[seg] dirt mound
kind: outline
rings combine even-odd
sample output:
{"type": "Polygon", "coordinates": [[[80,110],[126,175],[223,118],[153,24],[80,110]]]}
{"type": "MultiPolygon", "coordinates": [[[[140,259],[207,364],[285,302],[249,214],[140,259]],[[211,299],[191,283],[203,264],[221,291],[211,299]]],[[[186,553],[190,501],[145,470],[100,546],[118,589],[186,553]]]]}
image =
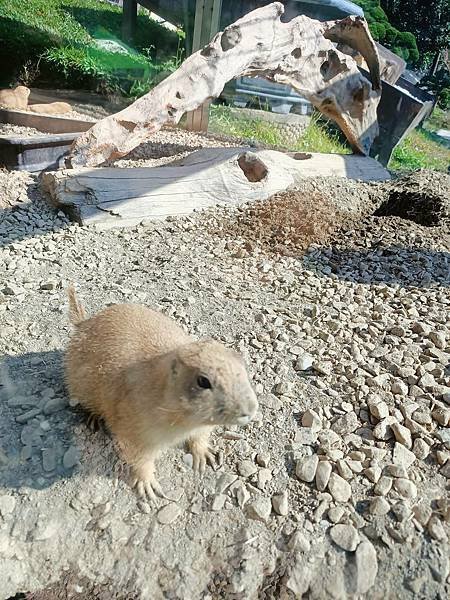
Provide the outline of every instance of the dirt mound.
{"type": "Polygon", "coordinates": [[[293,190],[276,194],[267,200],[255,202],[241,209],[238,213],[234,212],[232,218],[224,218],[217,233],[223,237],[240,240],[244,243],[244,248],[251,251],[256,247],[268,254],[280,254],[286,256],[294,256],[302,253],[313,243],[325,243],[332,232],[342,225],[348,217],[344,216],[333,204],[318,193],[307,194],[299,190],[293,190]]]}

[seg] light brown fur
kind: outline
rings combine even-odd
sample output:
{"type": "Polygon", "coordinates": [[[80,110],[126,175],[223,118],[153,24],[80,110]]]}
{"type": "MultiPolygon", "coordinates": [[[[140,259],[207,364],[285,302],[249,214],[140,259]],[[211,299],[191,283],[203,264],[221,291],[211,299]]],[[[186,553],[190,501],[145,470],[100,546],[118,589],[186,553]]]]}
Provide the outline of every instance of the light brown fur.
{"type": "Polygon", "coordinates": [[[61,102],[56,102],[41,104],[37,104],[29,105],[28,108],[30,111],[42,114],[47,114],[51,115],[56,114],[62,114],[67,113],[72,111],[71,105],[65,102],[61,102]]]}
{"type": "Polygon", "coordinates": [[[132,304],[112,305],[88,320],[72,286],[69,291],[70,317],[76,328],[66,352],[65,361],[66,380],[70,396],[75,398],[93,414],[103,418],[118,442],[125,459],[133,468],[138,492],[152,497],[162,493],[154,475],[154,462],[161,449],[187,440],[194,459],[194,468],[204,470],[206,463],[214,458],[208,447],[209,434],[214,426],[220,424],[246,424],[254,415],[257,408],[257,400],[249,382],[243,361],[237,353],[212,340],[195,341],[172,320],[162,314],[143,306],[132,304]],[[212,388],[205,389],[199,377],[207,378],[212,388]]]}
{"type": "Polygon", "coordinates": [[[20,85],[13,89],[0,89],[0,105],[7,108],[25,110],[27,109],[28,102],[28,98],[30,93],[30,89],[24,86],[20,85]]]}

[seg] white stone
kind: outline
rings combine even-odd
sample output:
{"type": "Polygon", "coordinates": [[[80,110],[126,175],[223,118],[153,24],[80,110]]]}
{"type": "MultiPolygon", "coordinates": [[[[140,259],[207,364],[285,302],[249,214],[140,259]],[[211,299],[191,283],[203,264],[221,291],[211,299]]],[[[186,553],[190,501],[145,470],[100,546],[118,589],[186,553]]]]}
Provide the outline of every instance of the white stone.
{"type": "Polygon", "coordinates": [[[295,369],[300,371],[304,371],[308,370],[312,367],[314,362],[314,358],[310,355],[306,353],[304,354],[299,355],[297,361],[295,365],[295,369]]]}
{"type": "Polygon", "coordinates": [[[333,523],[337,523],[341,520],[345,513],[345,509],[341,506],[335,506],[337,507],[332,507],[328,509],[327,514],[328,519],[333,523]]]}
{"type": "Polygon", "coordinates": [[[440,349],[444,350],[446,347],[446,337],[445,332],[441,331],[433,331],[429,333],[429,338],[438,349],[440,349]]]}
{"type": "Polygon", "coordinates": [[[169,503],[160,509],[157,514],[157,519],[159,523],[164,524],[169,524],[173,522],[178,518],[182,511],[181,507],[177,504],[173,503],[169,503]]]}
{"type": "Polygon", "coordinates": [[[338,472],[340,476],[347,480],[349,480],[353,478],[353,473],[347,463],[344,459],[341,459],[336,462],[338,472]]]}
{"type": "Polygon", "coordinates": [[[256,456],[256,461],[258,465],[265,468],[269,466],[270,460],[270,454],[268,453],[258,453],[256,456]]]}
{"type": "Polygon", "coordinates": [[[288,549],[292,551],[293,550],[299,550],[304,553],[309,552],[310,548],[310,542],[300,530],[295,530],[288,542],[288,549]]]}
{"type": "Polygon", "coordinates": [[[359,426],[357,417],[356,412],[352,411],[340,417],[332,424],[331,429],[340,435],[344,435],[353,432],[359,426]]]}
{"type": "Polygon", "coordinates": [[[272,503],[270,499],[266,497],[259,497],[246,504],[246,512],[249,518],[259,521],[263,522],[267,522],[270,516],[272,509],[272,503]]]}
{"type": "Polygon", "coordinates": [[[427,528],[430,536],[439,541],[444,541],[447,539],[447,535],[443,525],[437,515],[432,515],[428,523],[427,528]]]}
{"type": "Polygon", "coordinates": [[[393,432],[391,428],[392,424],[396,423],[396,419],[392,416],[388,416],[380,421],[375,427],[373,431],[373,434],[375,438],[380,440],[385,441],[393,437],[393,432]]]}
{"type": "Polygon", "coordinates": [[[350,499],[351,495],[351,487],[349,483],[344,479],[335,473],[331,473],[330,478],[328,484],[328,489],[334,499],[338,502],[346,502],[350,499]]]}
{"type": "Polygon", "coordinates": [[[374,493],[377,495],[384,496],[388,494],[392,487],[393,482],[392,478],[386,476],[382,476],[378,481],[375,486],[374,489],[374,493]]]}
{"type": "Polygon", "coordinates": [[[406,467],[404,468],[408,468],[413,464],[416,459],[416,455],[411,451],[406,448],[402,443],[396,442],[394,446],[393,457],[393,463],[396,465],[400,465],[406,467]]]}
{"type": "Polygon", "coordinates": [[[0,514],[4,517],[8,515],[13,512],[14,508],[15,508],[16,500],[13,496],[7,495],[3,495],[1,496],[0,497],[0,514]]]}
{"type": "Polygon", "coordinates": [[[365,469],[364,469],[363,473],[372,483],[376,483],[379,479],[381,475],[382,471],[380,467],[378,466],[372,466],[374,467],[369,467],[365,469]]]}
{"type": "Polygon", "coordinates": [[[368,405],[371,415],[380,420],[381,420],[389,416],[389,409],[387,404],[379,398],[375,397],[368,400],[368,405]]]}
{"type": "Polygon", "coordinates": [[[327,461],[319,461],[316,471],[315,476],[315,483],[318,490],[322,492],[326,489],[332,470],[332,465],[327,461]]]}
{"type": "Polygon", "coordinates": [[[272,496],[272,504],[274,511],[278,514],[282,516],[286,516],[289,511],[289,502],[287,489],[281,493],[272,496]]]}
{"type": "Polygon", "coordinates": [[[409,429],[400,424],[396,422],[391,424],[391,428],[397,441],[407,447],[408,449],[412,447],[412,440],[411,433],[409,429]]]}
{"type": "Polygon", "coordinates": [[[224,494],[218,494],[214,496],[211,506],[211,510],[213,511],[217,511],[221,510],[224,506],[227,496],[224,494]]]}
{"type": "Polygon", "coordinates": [[[370,513],[377,516],[382,516],[388,513],[390,509],[390,504],[385,498],[381,496],[376,496],[372,501],[370,505],[370,513]]]}
{"type": "Polygon", "coordinates": [[[367,593],[369,589],[373,586],[376,580],[378,569],[377,553],[373,545],[369,541],[365,540],[358,545],[356,552],[356,593],[363,595],[367,593]]]}
{"type": "Polygon", "coordinates": [[[405,396],[409,393],[409,388],[407,384],[401,380],[396,380],[392,383],[391,388],[391,390],[393,394],[405,396]]]}
{"type": "Polygon", "coordinates": [[[329,531],[330,536],[334,543],[344,550],[352,552],[356,550],[359,540],[359,536],[357,530],[352,525],[348,524],[338,524],[331,527],[329,531]]]}
{"type": "Polygon", "coordinates": [[[257,469],[257,466],[250,460],[244,460],[239,462],[237,466],[238,470],[238,473],[242,476],[247,478],[256,473],[257,469]]]}
{"type": "Polygon", "coordinates": [[[429,455],[430,449],[428,445],[424,440],[420,438],[416,438],[414,441],[412,450],[415,456],[419,459],[423,460],[429,455]]]}
{"type": "Polygon", "coordinates": [[[450,423],[450,409],[440,407],[433,409],[432,416],[432,418],[440,425],[444,427],[447,427],[450,423]]]}
{"type": "Polygon", "coordinates": [[[296,474],[299,479],[305,482],[309,483],[313,481],[315,476],[316,470],[319,462],[319,458],[315,453],[311,456],[297,461],[296,468],[296,474]]]}
{"type": "Polygon", "coordinates": [[[401,497],[408,499],[414,499],[417,495],[417,489],[414,483],[407,479],[402,478],[398,478],[394,480],[394,488],[401,497]]]}
{"type": "Polygon", "coordinates": [[[314,431],[320,431],[322,427],[322,422],[320,417],[313,409],[309,409],[302,415],[302,426],[311,428],[314,431]]]}

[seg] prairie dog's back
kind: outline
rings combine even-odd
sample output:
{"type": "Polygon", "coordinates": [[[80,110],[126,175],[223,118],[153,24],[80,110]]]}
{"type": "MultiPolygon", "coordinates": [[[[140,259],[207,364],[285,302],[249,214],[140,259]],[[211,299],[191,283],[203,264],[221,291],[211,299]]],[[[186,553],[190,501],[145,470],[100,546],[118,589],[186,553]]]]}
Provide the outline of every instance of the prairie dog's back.
{"type": "Polygon", "coordinates": [[[178,346],[188,343],[193,340],[174,321],[162,314],[140,305],[130,304],[112,305],[90,318],[78,323],[69,344],[65,357],[68,388],[71,396],[78,398],[81,403],[95,412],[105,409],[104,403],[108,401],[108,396],[119,382],[123,369],[134,363],[149,359],[172,350],[178,346]]]}

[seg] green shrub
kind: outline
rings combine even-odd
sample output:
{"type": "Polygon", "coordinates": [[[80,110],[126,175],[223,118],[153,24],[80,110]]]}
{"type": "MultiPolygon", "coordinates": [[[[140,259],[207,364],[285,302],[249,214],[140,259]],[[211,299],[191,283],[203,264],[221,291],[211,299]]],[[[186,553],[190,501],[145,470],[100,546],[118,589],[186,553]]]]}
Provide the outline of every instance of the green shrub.
{"type": "Polygon", "coordinates": [[[445,110],[450,109],[450,74],[448,70],[445,66],[442,66],[436,73],[435,75],[426,77],[421,80],[421,84],[427,87],[430,91],[436,95],[439,107],[445,110]]]}
{"type": "Polygon", "coordinates": [[[132,86],[134,77],[141,77],[148,83],[160,69],[156,63],[164,64],[178,52],[180,41],[176,33],[165,28],[145,15],[138,15],[135,43],[128,53],[111,52],[97,46],[96,40],[120,40],[122,14],[120,8],[99,0],[13,0],[0,0],[0,85],[14,84],[19,80],[28,85],[33,83],[29,75],[24,78],[23,72],[33,73],[38,83],[105,90],[119,86],[128,91],[132,86]]]}
{"type": "Polygon", "coordinates": [[[396,28],[390,25],[387,25],[386,27],[385,42],[392,47],[396,41],[398,36],[399,32],[396,28]]]}
{"type": "Polygon", "coordinates": [[[438,96],[438,106],[444,110],[450,110],[450,87],[446,87],[441,90],[438,96]]]}
{"type": "Polygon", "coordinates": [[[407,61],[411,64],[416,63],[419,59],[419,53],[414,35],[408,32],[401,32],[391,25],[385,12],[380,5],[380,0],[354,0],[363,10],[371,32],[374,39],[387,47],[407,61]]]}

